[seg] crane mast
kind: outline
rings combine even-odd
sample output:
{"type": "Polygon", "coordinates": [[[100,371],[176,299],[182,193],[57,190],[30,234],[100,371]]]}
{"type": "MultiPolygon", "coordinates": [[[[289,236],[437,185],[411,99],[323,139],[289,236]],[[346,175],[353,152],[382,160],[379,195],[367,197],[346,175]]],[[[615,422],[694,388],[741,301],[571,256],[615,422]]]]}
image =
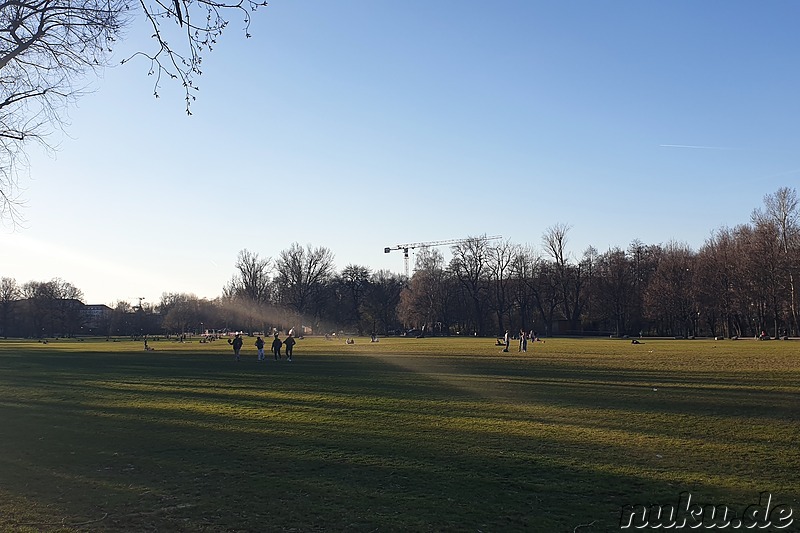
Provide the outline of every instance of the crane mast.
{"type": "Polygon", "coordinates": [[[422,247],[427,247],[453,245],[469,241],[488,241],[502,238],[501,234],[494,236],[487,236],[468,238],[433,241],[401,244],[391,247],[385,247],[383,252],[389,253],[393,250],[402,250],[404,254],[405,275],[408,279],[409,273],[409,250],[422,247]]]}

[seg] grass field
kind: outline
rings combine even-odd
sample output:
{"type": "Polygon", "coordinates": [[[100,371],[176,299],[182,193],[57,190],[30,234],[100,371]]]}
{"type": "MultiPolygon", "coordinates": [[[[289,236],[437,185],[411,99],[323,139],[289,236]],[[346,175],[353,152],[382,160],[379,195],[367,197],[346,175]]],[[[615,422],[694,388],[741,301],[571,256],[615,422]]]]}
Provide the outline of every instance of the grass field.
{"type": "Polygon", "coordinates": [[[0,531],[492,531],[590,532],[619,530],[623,505],[675,504],[686,491],[697,501],[743,511],[765,492],[794,512],[794,523],[781,531],[800,531],[800,341],[646,340],[638,346],[618,339],[550,340],[529,346],[528,354],[500,353],[492,339],[358,339],[355,345],[315,338],[301,339],[295,349],[295,361],[257,363],[250,338],[237,364],[227,343],[150,341],[155,351],[144,352],[141,342],[96,340],[0,341],[0,531]]]}

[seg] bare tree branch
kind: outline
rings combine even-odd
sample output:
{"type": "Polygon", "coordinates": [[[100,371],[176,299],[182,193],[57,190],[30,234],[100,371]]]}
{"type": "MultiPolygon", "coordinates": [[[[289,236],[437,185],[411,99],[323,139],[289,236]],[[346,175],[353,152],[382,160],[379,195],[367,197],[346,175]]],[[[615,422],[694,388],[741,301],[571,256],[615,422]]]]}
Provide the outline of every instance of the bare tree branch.
{"type": "Polygon", "coordinates": [[[27,169],[26,146],[33,141],[48,147],[47,139],[55,131],[65,128],[64,113],[84,91],[86,80],[106,65],[113,47],[139,10],[152,28],[155,47],[134,54],[121,62],[140,56],[150,59],[150,74],[155,75],[154,93],[157,97],[162,76],[179,81],[184,89],[186,110],[189,115],[196,90],[195,78],[201,74],[202,55],[212,50],[228,24],[228,15],[242,14],[245,37],[250,37],[251,13],[267,2],[252,0],[241,0],[231,3],[208,0],[156,0],[151,5],[142,0],[132,5],[126,0],[0,0],[0,223],[18,221],[20,212],[19,179],[21,171],[27,169]]]}

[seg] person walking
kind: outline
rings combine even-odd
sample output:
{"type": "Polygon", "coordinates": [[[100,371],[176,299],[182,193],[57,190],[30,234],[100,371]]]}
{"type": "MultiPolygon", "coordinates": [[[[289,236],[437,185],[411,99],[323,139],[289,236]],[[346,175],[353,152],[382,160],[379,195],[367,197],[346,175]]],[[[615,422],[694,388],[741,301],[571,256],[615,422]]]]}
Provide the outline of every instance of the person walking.
{"type": "Polygon", "coordinates": [[[280,351],[282,343],[278,337],[278,333],[274,333],[274,339],[272,343],[272,349],[274,356],[275,360],[279,360],[281,357],[280,351]]]}
{"type": "Polygon", "coordinates": [[[243,340],[240,334],[236,334],[233,340],[228,339],[228,343],[232,345],[235,356],[235,361],[240,361],[240,351],[243,345],[243,340]]]}
{"type": "Polygon", "coordinates": [[[510,343],[510,337],[509,330],[505,329],[504,340],[504,347],[503,352],[507,352],[509,351],[510,343]]]}
{"type": "Polygon", "coordinates": [[[257,349],[258,353],[258,355],[257,359],[259,362],[264,360],[265,359],[264,350],[264,346],[265,344],[263,340],[260,336],[258,336],[256,342],[255,340],[255,345],[257,349]]]}
{"type": "Polygon", "coordinates": [[[293,347],[296,343],[294,338],[291,333],[287,337],[284,342],[285,347],[285,351],[288,361],[292,361],[293,347]]]}
{"type": "Polygon", "coordinates": [[[521,352],[525,353],[527,351],[528,337],[527,333],[523,330],[520,334],[520,342],[521,352]]]}

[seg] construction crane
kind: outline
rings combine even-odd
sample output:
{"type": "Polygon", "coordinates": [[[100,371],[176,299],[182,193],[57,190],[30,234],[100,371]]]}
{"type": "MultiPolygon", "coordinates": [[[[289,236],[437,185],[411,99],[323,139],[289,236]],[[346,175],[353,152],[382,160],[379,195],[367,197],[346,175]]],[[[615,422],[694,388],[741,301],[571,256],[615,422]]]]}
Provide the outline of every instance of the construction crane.
{"type": "Polygon", "coordinates": [[[424,242],[403,244],[399,244],[393,247],[385,247],[383,252],[389,253],[393,250],[403,250],[404,254],[405,274],[408,279],[409,273],[409,250],[417,248],[439,246],[453,245],[470,241],[485,241],[501,239],[502,235],[498,235],[494,236],[486,236],[461,239],[455,239],[435,241],[424,242]]]}

